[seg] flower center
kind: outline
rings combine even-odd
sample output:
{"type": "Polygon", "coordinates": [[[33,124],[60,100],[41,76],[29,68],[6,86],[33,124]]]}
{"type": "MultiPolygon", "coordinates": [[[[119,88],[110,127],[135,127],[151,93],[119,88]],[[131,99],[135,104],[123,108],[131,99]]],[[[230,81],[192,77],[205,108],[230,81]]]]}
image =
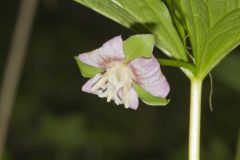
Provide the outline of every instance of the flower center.
{"type": "Polygon", "coordinates": [[[116,64],[115,62],[111,68],[107,68],[106,71],[101,77],[92,87],[92,91],[96,92],[99,97],[103,98],[107,97],[107,102],[110,102],[112,99],[117,105],[121,104],[124,104],[125,108],[129,108],[130,96],[130,90],[133,84],[133,80],[132,79],[133,75],[132,72],[128,66],[122,63],[117,62],[116,64]]]}

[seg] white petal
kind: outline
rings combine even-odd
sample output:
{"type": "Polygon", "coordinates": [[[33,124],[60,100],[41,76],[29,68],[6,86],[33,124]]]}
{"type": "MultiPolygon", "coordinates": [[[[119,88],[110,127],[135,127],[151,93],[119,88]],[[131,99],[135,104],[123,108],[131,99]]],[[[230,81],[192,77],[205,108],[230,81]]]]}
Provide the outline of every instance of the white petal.
{"type": "Polygon", "coordinates": [[[83,62],[89,65],[94,66],[100,68],[105,68],[111,66],[112,62],[119,61],[123,62],[122,61],[124,60],[123,43],[121,36],[117,36],[104,43],[102,47],[98,49],[85,53],[83,53],[79,55],[79,59],[83,62]]]}
{"type": "MultiPolygon", "coordinates": [[[[132,87],[129,91],[129,108],[131,108],[135,110],[137,109],[139,105],[139,101],[138,96],[136,92],[132,87]]],[[[120,96],[121,101],[125,102],[124,101],[124,96],[123,89],[120,89],[118,93],[119,98],[120,96]]]]}
{"type": "Polygon", "coordinates": [[[165,77],[162,73],[160,69],[160,66],[156,58],[154,56],[150,59],[142,58],[138,58],[134,60],[129,63],[130,68],[131,68],[135,75],[135,79],[134,80],[145,90],[154,96],[161,97],[166,97],[169,92],[170,88],[168,83],[165,77]]]}
{"type": "Polygon", "coordinates": [[[87,81],[82,87],[82,91],[89,93],[96,94],[97,94],[97,91],[93,91],[92,88],[93,85],[101,78],[102,74],[98,73],[100,74],[97,74],[92,78],[87,81]]]}
{"type": "Polygon", "coordinates": [[[139,101],[138,96],[134,89],[132,87],[130,90],[130,102],[129,107],[135,110],[137,109],[139,105],[139,101]]]}

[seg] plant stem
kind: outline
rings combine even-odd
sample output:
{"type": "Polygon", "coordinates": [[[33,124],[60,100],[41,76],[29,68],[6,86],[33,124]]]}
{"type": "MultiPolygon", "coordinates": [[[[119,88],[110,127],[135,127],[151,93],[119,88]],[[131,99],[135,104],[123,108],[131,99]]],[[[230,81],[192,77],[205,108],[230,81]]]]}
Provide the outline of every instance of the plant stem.
{"type": "Polygon", "coordinates": [[[192,78],[191,81],[191,87],[190,111],[190,115],[189,134],[189,160],[199,160],[200,158],[200,133],[201,115],[201,102],[202,84],[202,80],[194,78],[192,78]]]}

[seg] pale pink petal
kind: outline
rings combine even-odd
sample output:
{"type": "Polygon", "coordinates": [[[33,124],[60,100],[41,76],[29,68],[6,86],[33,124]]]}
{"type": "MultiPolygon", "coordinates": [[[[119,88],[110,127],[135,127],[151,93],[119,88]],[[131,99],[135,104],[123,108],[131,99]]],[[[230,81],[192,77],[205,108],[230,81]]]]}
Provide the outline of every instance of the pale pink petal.
{"type": "Polygon", "coordinates": [[[162,73],[160,69],[160,66],[156,58],[153,55],[153,57],[149,59],[143,58],[138,58],[130,62],[129,65],[135,75],[135,76],[134,80],[146,91],[153,95],[154,96],[161,97],[165,97],[168,95],[170,88],[168,83],[165,77],[162,73]]]}
{"type": "Polygon", "coordinates": [[[104,43],[102,47],[86,53],[83,53],[79,55],[79,59],[83,62],[89,65],[94,66],[100,68],[105,68],[111,66],[112,62],[119,61],[123,62],[122,61],[124,60],[123,43],[121,36],[117,36],[104,43]]]}
{"type": "Polygon", "coordinates": [[[132,87],[130,90],[130,101],[129,108],[131,108],[135,110],[138,108],[139,102],[138,96],[136,92],[132,87]]]}
{"type": "Polygon", "coordinates": [[[100,74],[97,74],[86,82],[82,87],[82,91],[89,93],[96,94],[97,94],[97,92],[93,92],[91,89],[94,84],[100,79],[102,74],[98,73],[100,74]]]}
{"type": "MultiPolygon", "coordinates": [[[[136,92],[132,87],[129,92],[130,92],[130,95],[129,108],[131,108],[135,110],[137,109],[139,105],[139,101],[138,96],[136,92]]],[[[118,92],[118,95],[122,102],[123,100],[124,102],[123,89],[120,89],[118,92]]]]}

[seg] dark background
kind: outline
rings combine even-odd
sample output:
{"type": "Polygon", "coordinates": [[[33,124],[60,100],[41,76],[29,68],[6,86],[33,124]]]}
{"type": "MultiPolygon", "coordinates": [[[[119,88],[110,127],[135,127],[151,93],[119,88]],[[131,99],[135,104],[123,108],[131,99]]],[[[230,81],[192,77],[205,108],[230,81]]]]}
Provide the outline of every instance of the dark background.
{"type": "MultiPolygon", "coordinates": [[[[153,107],[147,106],[142,103],[137,111],[127,110],[122,106],[116,106],[112,103],[106,103],[105,99],[100,99],[96,96],[81,92],[81,87],[86,80],[81,76],[73,57],[81,53],[100,47],[102,43],[117,35],[121,35],[126,38],[134,33],[110,20],[70,0],[41,0],[35,18],[24,67],[11,118],[7,141],[5,157],[6,160],[131,160],[135,159],[142,160],[187,160],[188,140],[189,94],[189,81],[179,69],[168,67],[161,67],[170,84],[171,91],[168,97],[172,100],[169,105],[164,107],[153,107]]],[[[203,160],[233,160],[236,154],[237,137],[240,119],[239,115],[240,111],[240,57],[238,48],[217,67],[213,71],[214,88],[213,99],[213,112],[210,111],[208,98],[210,89],[209,77],[205,80],[203,92],[202,108],[201,153],[203,160]]],[[[1,80],[10,45],[11,39],[20,2],[19,0],[0,0],[0,76],[1,80]]],[[[167,58],[160,51],[156,50],[158,56],[167,58]]]]}

